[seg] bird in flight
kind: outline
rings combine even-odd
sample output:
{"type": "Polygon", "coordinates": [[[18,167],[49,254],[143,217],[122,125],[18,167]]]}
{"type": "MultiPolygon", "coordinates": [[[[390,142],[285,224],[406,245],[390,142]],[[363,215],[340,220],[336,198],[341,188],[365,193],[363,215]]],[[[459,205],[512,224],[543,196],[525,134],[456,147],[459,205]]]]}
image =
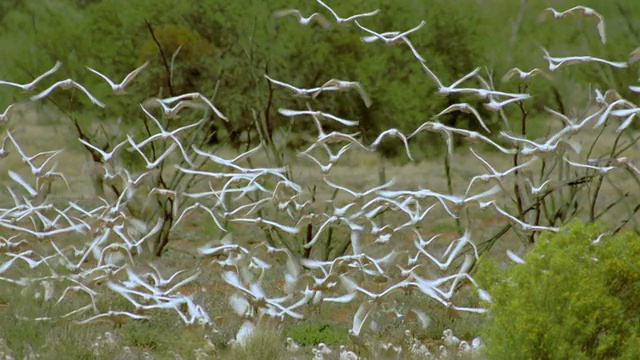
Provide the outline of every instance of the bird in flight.
{"type": "Polygon", "coordinates": [[[123,81],[119,83],[115,83],[109,78],[103,74],[89,67],[87,67],[88,70],[101,77],[110,85],[114,93],[118,95],[122,95],[126,94],[125,88],[142,70],[148,66],[149,62],[147,61],[141,66],[137,68],[131,72],[125,77],[123,81]]]}
{"type": "Polygon", "coordinates": [[[604,44],[606,43],[605,25],[603,16],[591,8],[584,6],[576,6],[574,7],[560,12],[552,8],[547,8],[542,11],[538,18],[538,22],[541,22],[545,20],[549,14],[552,14],[555,19],[560,19],[570,15],[581,15],[585,17],[590,17],[598,19],[597,28],[601,42],[604,44]]]}
{"type": "Polygon", "coordinates": [[[46,72],[39,76],[31,82],[26,84],[19,84],[12,82],[0,80],[0,85],[8,85],[21,88],[24,91],[33,91],[39,82],[46,77],[51,75],[57,71],[58,71],[62,64],[60,61],[57,61],[53,68],[52,68],[46,72]]]}
{"type": "Polygon", "coordinates": [[[273,17],[281,17],[288,16],[292,15],[296,17],[301,25],[310,25],[314,21],[324,28],[326,29],[331,28],[331,24],[324,16],[319,13],[314,13],[308,17],[304,17],[300,11],[296,9],[285,9],[281,10],[274,11],[273,17]]]}

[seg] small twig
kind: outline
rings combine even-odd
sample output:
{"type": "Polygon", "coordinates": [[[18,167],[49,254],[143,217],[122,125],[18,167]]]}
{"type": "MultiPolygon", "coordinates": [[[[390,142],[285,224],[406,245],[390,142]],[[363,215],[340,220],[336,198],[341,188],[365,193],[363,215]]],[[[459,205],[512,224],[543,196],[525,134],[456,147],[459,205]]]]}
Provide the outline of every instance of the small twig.
{"type": "Polygon", "coordinates": [[[620,196],[619,198],[612,202],[608,205],[598,214],[595,217],[596,220],[603,216],[605,214],[612,208],[618,204],[629,196],[629,193],[627,192],[620,196]]]}
{"type": "MultiPolygon", "coordinates": [[[[595,188],[594,193],[591,200],[590,209],[590,222],[594,222],[596,218],[595,213],[598,197],[604,178],[604,174],[601,174],[597,179],[595,188]]],[[[615,139],[609,156],[613,157],[616,152],[617,145],[621,138],[622,133],[619,133],[615,139]]]]}
{"type": "MultiPolygon", "coordinates": [[[[447,152],[444,157],[445,177],[446,175],[447,181],[447,185],[448,191],[450,195],[453,195],[453,190],[450,163],[449,155],[447,152]]],[[[456,227],[459,237],[460,235],[461,237],[464,232],[459,217],[456,217],[456,227]]]]}
{"type": "Polygon", "coordinates": [[[617,233],[634,217],[635,213],[639,211],[640,209],[640,203],[638,204],[637,204],[629,216],[624,220],[621,223],[612,233],[612,234],[616,234],[617,233]]]}

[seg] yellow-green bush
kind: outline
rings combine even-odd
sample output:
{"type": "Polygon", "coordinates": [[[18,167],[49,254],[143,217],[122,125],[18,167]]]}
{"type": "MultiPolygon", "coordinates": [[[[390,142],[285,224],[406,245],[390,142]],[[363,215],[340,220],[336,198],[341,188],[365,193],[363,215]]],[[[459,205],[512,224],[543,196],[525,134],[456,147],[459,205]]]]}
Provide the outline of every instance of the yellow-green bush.
{"type": "Polygon", "coordinates": [[[477,277],[483,287],[490,287],[493,300],[489,321],[482,334],[487,346],[487,355],[492,359],[583,359],[640,358],[640,237],[632,233],[618,234],[612,237],[604,236],[595,241],[603,231],[595,224],[586,225],[575,221],[556,234],[543,234],[535,248],[525,258],[525,264],[514,264],[499,276],[495,276],[496,267],[490,265],[485,268],[480,267],[477,277]]]}

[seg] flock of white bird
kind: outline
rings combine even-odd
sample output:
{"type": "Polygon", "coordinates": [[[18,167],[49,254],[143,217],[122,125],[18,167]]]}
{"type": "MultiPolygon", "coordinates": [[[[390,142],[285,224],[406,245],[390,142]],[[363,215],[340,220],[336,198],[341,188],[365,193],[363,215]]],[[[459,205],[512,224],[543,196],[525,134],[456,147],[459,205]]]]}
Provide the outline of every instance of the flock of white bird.
{"type": "MultiPolygon", "coordinates": [[[[613,118],[623,119],[616,131],[624,131],[640,111],[636,105],[615,93],[596,93],[597,106],[582,119],[573,119],[548,108],[550,114],[566,123],[562,129],[541,142],[506,132],[499,133],[508,145],[502,146],[479,132],[447,126],[437,121],[439,116],[456,111],[467,113],[489,134],[489,129],[476,109],[466,102],[449,106],[407,136],[395,128],[383,132],[370,144],[363,143],[358,133],[324,132],[323,123],[332,122],[351,128],[359,122],[309,108],[298,110],[280,108],[277,112],[298,122],[313,121],[319,137],[299,156],[316,164],[326,186],[351,201],[333,201],[328,212],[315,212],[309,191],[290,179],[286,168],[259,168],[248,165],[252,156],[264,149],[262,144],[230,160],[186,143],[186,136],[202,128],[204,120],[168,131],[172,120],[188,109],[211,112],[224,121],[231,121],[204,94],[192,93],[166,98],[153,98],[141,104],[142,116],[156,125],[158,132],[138,141],[129,135],[108,151],[82,138],[77,140],[101,159],[105,184],[119,184],[124,190],[113,199],[100,198],[98,206],[84,207],[70,200],[64,207],[55,206],[42,191],[52,181],[62,181],[68,189],[74,185],[55,167],[64,149],[29,154],[11,130],[6,130],[0,151],[0,162],[9,155],[19,156],[26,168],[6,170],[11,180],[4,184],[14,204],[0,209],[0,280],[21,289],[39,288],[38,296],[57,305],[70,299],[86,298],[86,304],[64,315],[24,320],[39,321],[66,319],[81,325],[104,321],[117,325],[152,317],[156,311],[174,312],[185,324],[215,329],[215,316],[200,298],[181,290],[197,283],[204,272],[215,271],[234,291],[229,297],[229,306],[243,322],[230,344],[243,347],[261,319],[304,318],[306,305],[323,303],[358,303],[349,336],[360,351],[366,347],[366,331],[379,327],[377,313],[398,293],[427,297],[451,310],[485,314],[486,308],[454,304],[454,295],[462,282],[476,287],[481,299],[490,302],[492,298],[467,274],[478,253],[471,228],[452,241],[443,253],[433,243],[439,235],[424,240],[423,232],[434,209],[438,207],[455,219],[467,208],[484,209],[511,223],[517,232],[559,231],[555,226],[527,222],[521,214],[513,214],[498,197],[507,193],[507,181],[521,181],[531,201],[553,186],[548,179],[536,187],[537,180],[516,178],[517,171],[538,170],[542,159],[551,156],[580,171],[606,173],[626,168],[640,175],[640,170],[627,158],[579,160],[583,150],[571,137],[584,130],[605,125],[613,118]],[[391,136],[402,142],[408,158],[413,159],[408,142],[426,132],[443,134],[452,157],[454,137],[485,144],[506,155],[520,154],[525,161],[511,169],[498,170],[475,150],[470,150],[488,172],[472,177],[464,194],[443,194],[426,188],[398,189],[396,180],[364,190],[355,190],[330,180],[330,172],[348,151],[374,152],[383,139],[391,136]],[[151,262],[138,259],[149,250],[150,240],[162,229],[162,221],[146,222],[132,217],[126,206],[135,196],[171,198],[175,222],[170,231],[177,233],[190,214],[199,213],[214,224],[221,237],[197,248],[197,254],[208,266],[168,273],[151,262]],[[327,262],[295,255],[289,248],[265,241],[255,247],[237,244],[230,223],[260,228],[274,239],[296,239],[305,250],[317,244],[332,227],[344,226],[350,235],[351,252],[327,262]],[[146,187],[165,163],[181,164],[169,169],[206,181],[210,190],[191,194],[155,183],[150,190],[146,187]],[[148,171],[133,175],[117,161],[123,150],[139,154],[148,171]],[[132,310],[112,309],[101,313],[101,298],[114,293],[126,300],[132,310]],[[263,279],[270,270],[283,268],[284,289],[264,288],[263,279]],[[389,283],[381,293],[367,288],[368,282],[355,281],[362,277],[389,283]],[[408,250],[396,249],[393,239],[408,235],[414,239],[408,250]],[[392,212],[403,221],[379,223],[380,213],[392,212]],[[149,158],[149,148],[164,142],[166,150],[149,158]],[[302,233],[310,223],[316,231],[307,244],[302,233]],[[371,255],[382,246],[393,249],[380,258],[371,255]],[[494,186],[476,191],[488,182],[494,186]],[[25,264],[16,274],[11,270],[25,264]],[[249,201],[249,194],[261,200],[249,201]],[[153,114],[159,108],[161,117],[153,114]]],[[[407,38],[427,25],[424,21],[408,31],[378,32],[363,26],[366,19],[380,14],[379,10],[342,18],[321,0],[316,1],[336,19],[331,21],[318,12],[306,17],[297,9],[275,11],[274,17],[294,15],[303,26],[316,22],[324,28],[343,24],[363,33],[362,42],[407,45],[426,73],[425,81],[433,81],[440,94],[468,93],[487,100],[485,107],[504,116],[503,108],[532,98],[529,93],[510,93],[496,90],[477,68],[446,87],[407,38]]],[[[461,341],[446,329],[437,356],[407,331],[407,344],[382,344],[372,347],[379,356],[401,358],[403,352],[426,358],[481,358],[482,340],[461,341]]],[[[515,68],[503,76],[505,82],[516,76],[523,80],[536,75],[548,76],[566,66],[594,62],[619,69],[638,59],[637,55],[625,63],[586,56],[554,57],[542,49],[550,68],[525,71],[515,68]]],[[[367,107],[373,102],[360,82],[332,79],[317,87],[305,89],[265,74],[267,80],[299,97],[313,98],[325,91],[358,91],[367,107]]],[[[96,107],[108,106],[72,78],[58,81],[31,97],[32,101],[44,101],[56,90],[80,90],[96,107]]],[[[93,68],[87,69],[106,81],[116,95],[125,95],[127,86],[149,65],[145,63],[117,83],[93,68]]],[[[594,10],[580,6],[561,12],[548,8],[543,14],[551,13],[557,18],[579,14],[597,18],[600,37],[605,42],[604,19],[594,10]]],[[[312,351],[313,358],[358,359],[358,355],[342,346],[339,351],[320,343],[312,351]]],[[[27,85],[0,80],[0,86],[11,86],[32,93],[63,66],[60,62],[27,85]]],[[[430,325],[429,309],[407,308],[399,316],[412,317],[423,327],[430,325]]],[[[286,346],[296,359],[309,352],[289,338],[286,346]]],[[[209,346],[197,349],[192,355],[201,360],[216,351],[207,337],[209,346]]],[[[96,340],[95,350],[114,345],[112,334],[96,340]]],[[[14,103],[0,116],[0,121],[12,122],[14,103]]],[[[510,250],[507,255],[520,264],[525,261],[510,250]]]]}

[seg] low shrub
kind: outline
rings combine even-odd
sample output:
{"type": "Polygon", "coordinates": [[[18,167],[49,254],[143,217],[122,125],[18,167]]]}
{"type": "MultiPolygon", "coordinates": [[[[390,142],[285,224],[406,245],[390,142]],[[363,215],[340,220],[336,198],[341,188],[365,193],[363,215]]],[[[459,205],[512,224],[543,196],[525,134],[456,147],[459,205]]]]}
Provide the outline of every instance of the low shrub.
{"type": "Polygon", "coordinates": [[[290,328],[289,332],[292,339],[298,343],[305,346],[314,346],[322,342],[328,345],[337,345],[349,343],[348,330],[346,327],[338,325],[325,323],[310,323],[304,322],[290,328]]]}
{"type": "Polygon", "coordinates": [[[603,229],[597,225],[574,221],[558,233],[546,233],[541,235],[535,248],[524,257],[525,264],[512,264],[506,272],[499,271],[495,265],[488,262],[479,268],[477,278],[482,288],[489,288],[493,301],[488,322],[483,331],[483,338],[487,346],[487,356],[492,359],[583,359],[640,358],[640,237],[633,233],[623,233],[612,236],[601,236],[603,229]]]}

